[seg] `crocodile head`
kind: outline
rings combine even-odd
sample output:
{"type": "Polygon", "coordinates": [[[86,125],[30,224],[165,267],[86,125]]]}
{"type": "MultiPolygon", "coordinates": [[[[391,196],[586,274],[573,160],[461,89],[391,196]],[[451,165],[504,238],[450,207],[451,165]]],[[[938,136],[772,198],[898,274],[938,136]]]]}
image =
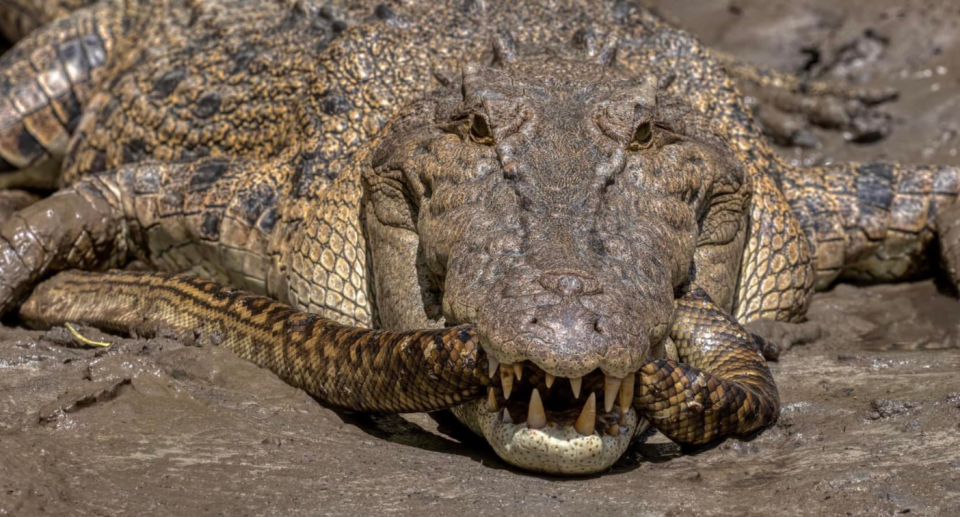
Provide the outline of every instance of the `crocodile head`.
{"type": "Polygon", "coordinates": [[[518,58],[502,50],[492,66],[466,64],[460,80],[406,107],[387,125],[365,176],[366,219],[381,324],[388,329],[404,329],[475,323],[485,352],[497,371],[489,399],[454,408],[455,415],[487,440],[503,459],[522,468],[553,473],[588,473],[606,469],[620,457],[644,423],[632,407],[633,373],[668,345],[676,291],[700,273],[697,260],[705,254],[727,258],[726,271],[737,271],[745,231],[748,194],[744,172],[726,143],[714,133],[708,116],[670,94],[663,78],[634,75],[610,62],[607,49],[587,61],[549,53],[518,58]]]}

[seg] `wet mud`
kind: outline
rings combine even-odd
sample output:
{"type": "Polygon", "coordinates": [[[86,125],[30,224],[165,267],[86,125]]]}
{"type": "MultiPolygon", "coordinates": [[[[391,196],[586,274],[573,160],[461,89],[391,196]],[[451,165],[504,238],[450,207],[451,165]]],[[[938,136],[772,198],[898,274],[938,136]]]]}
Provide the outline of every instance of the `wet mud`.
{"type": "MultiPolygon", "coordinates": [[[[65,328],[42,332],[0,327],[0,515],[24,516],[215,515],[589,515],[960,515],[960,304],[952,290],[930,279],[912,283],[866,287],[842,285],[817,296],[803,325],[756,324],[751,327],[780,347],[780,359],[772,365],[784,405],[780,423],[750,441],[732,440],[702,451],[684,451],[655,434],[633,448],[610,472],[589,478],[561,479],[526,474],[507,467],[489,448],[441,415],[364,416],[333,412],[265,371],[214,345],[183,344],[163,334],[149,339],[122,338],[80,328],[85,338],[115,343],[107,349],[82,346],[65,328]]],[[[960,6],[953,1],[699,0],[653,1],[708,43],[745,58],[782,69],[899,89],[900,99],[884,107],[892,117],[892,133],[879,143],[855,144],[832,132],[815,130],[821,146],[804,150],[782,149],[788,158],[808,163],[845,160],[887,160],[960,164],[960,6]]]]}

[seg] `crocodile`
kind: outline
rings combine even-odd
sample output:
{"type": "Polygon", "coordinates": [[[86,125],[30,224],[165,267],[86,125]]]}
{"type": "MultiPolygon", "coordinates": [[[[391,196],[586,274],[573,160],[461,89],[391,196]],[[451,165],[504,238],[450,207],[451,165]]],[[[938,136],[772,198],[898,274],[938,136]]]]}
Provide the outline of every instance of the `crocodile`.
{"type": "Polygon", "coordinates": [[[11,212],[0,226],[0,308],[37,327],[72,322],[129,332],[160,324],[227,346],[333,407],[372,412],[450,411],[509,464],[551,474],[591,474],[609,468],[650,425],[681,445],[704,446],[731,436],[749,436],[774,423],[780,398],[762,352],[766,343],[743,328],[755,320],[800,321],[814,292],[839,280],[894,281],[931,272],[937,252],[953,281],[960,279],[960,230],[955,222],[960,170],[947,166],[856,163],[803,168],[786,163],[772,150],[769,133],[739,93],[746,87],[769,92],[810,119],[854,126],[875,118],[871,106],[890,98],[889,92],[846,88],[747,65],[703,46],[695,37],[630,1],[527,1],[519,5],[479,0],[317,3],[301,0],[106,0],[95,2],[49,0],[45,26],[24,10],[0,10],[1,27],[19,41],[0,61],[0,185],[61,186],[55,194],[11,212]],[[136,262],[160,272],[112,271],[136,262]]]}

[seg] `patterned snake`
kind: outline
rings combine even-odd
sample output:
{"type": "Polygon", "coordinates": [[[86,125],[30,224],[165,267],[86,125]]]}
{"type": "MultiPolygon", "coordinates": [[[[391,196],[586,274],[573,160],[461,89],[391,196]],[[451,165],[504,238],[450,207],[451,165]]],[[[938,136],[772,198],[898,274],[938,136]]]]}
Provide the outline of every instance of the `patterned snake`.
{"type": "MultiPolygon", "coordinates": [[[[282,380],[333,406],[351,410],[397,413],[435,411],[483,398],[489,381],[487,360],[473,326],[460,326],[430,331],[392,332],[347,327],[314,314],[303,313],[274,300],[190,276],[153,273],[112,272],[105,274],[67,271],[41,283],[19,312],[31,326],[39,327],[74,322],[121,332],[142,331],[164,325],[179,333],[211,337],[240,356],[276,373],[282,380]]],[[[676,301],[676,319],[670,334],[681,360],[656,359],[643,366],[636,377],[634,408],[670,439],[682,444],[705,445],[730,434],[747,435],[774,422],[779,414],[779,398],[772,376],[753,340],[731,317],[719,310],[702,290],[695,288],[676,301]]]]}

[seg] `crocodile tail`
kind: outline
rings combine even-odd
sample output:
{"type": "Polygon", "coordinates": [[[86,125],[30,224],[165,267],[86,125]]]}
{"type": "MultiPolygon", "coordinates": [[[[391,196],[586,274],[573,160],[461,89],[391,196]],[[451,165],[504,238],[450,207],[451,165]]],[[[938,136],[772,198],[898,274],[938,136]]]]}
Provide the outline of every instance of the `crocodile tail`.
{"type": "Polygon", "coordinates": [[[475,329],[468,326],[408,332],[389,332],[346,326],[313,314],[301,312],[274,300],[187,275],[124,272],[94,273],[71,271],[59,274],[38,286],[19,314],[30,326],[41,328],[71,322],[122,332],[148,333],[162,327],[171,328],[180,335],[220,344],[239,356],[274,372],[286,383],[303,389],[326,404],[355,411],[396,412],[425,412],[452,407],[483,396],[488,383],[486,359],[479,346],[475,329]]]}
{"type": "Polygon", "coordinates": [[[817,274],[817,288],[825,288],[838,279],[873,282],[898,280],[913,277],[926,272],[935,261],[930,259],[931,245],[937,236],[936,217],[954,203],[960,193],[960,168],[945,166],[907,166],[881,163],[867,164],[849,163],[799,170],[785,178],[789,203],[797,215],[814,251],[817,274]]]}
{"type": "Polygon", "coordinates": [[[0,180],[0,187],[21,186],[48,188],[53,185],[59,162],[66,152],[68,142],[79,122],[83,107],[92,96],[117,45],[117,38],[122,29],[123,11],[116,2],[101,2],[92,7],[79,10],[29,34],[10,51],[0,57],[0,173],[20,172],[15,176],[7,173],[0,180]]]}
{"type": "Polygon", "coordinates": [[[54,20],[84,7],[94,4],[99,0],[4,0],[0,5],[0,32],[10,41],[18,41],[29,34],[54,20]]]}

